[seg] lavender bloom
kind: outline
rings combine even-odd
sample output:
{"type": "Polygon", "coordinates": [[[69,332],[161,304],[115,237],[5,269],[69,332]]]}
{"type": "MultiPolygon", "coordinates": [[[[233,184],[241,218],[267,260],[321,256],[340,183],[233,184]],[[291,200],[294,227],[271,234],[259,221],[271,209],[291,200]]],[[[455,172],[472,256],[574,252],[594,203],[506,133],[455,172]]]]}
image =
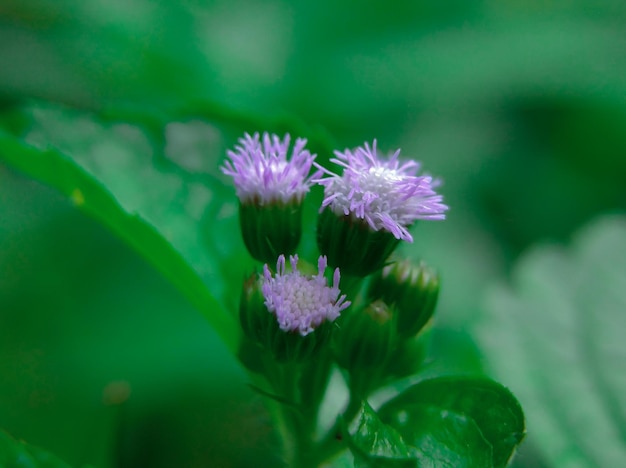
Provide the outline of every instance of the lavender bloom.
{"type": "Polygon", "coordinates": [[[257,132],[252,136],[246,133],[244,137],[239,139],[234,151],[228,150],[227,154],[230,159],[221,168],[223,173],[233,177],[237,195],[242,203],[252,202],[263,205],[275,202],[288,203],[294,201],[301,202],[305,194],[309,191],[312,177],[308,177],[315,156],[305,149],[306,139],[298,138],[295,143],[289,161],[287,155],[290,144],[290,137],[287,133],[282,141],[277,135],[270,135],[266,131],[261,139],[257,132]]]}
{"type": "Polygon", "coordinates": [[[443,197],[434,191],[440,182],[427,175],[417,176],[420,165],[412,160],[402,163],[398,160],[399,148],[386,160],[379,159],[377,152],[377,143],[375,139],[371,148],[368,143],[351,151],[346,149],[344,153],[335,150],[336,158],[329,160],[344,168],[343,175],[339,176],[316,164],[314,165],[331,177],[322,179],[318,178],[312,181],[324,186],[325,197],[321,210],[328,206],[337,216],[346,215],[364,221],[375,231],[385,230],[393,234],[396,239],[414,241],[407,228],[417,220],[445,220],[444,212],[449,208],[443,203],[443,197]]]}
{"type": "Polygon", "coordinates": [[[339,268],[335,268],[332,287],[328,287],[324,274],[327,265],[326,256],[320,256],[318,262],[318,275],[311,277],[302,276],[297,269],[298,255],[290,256],[291,272],[285,274],[285,255],[280,255],[277,262],[277,274],[273,277],[267,264],[264,265],[262,288],[265,304],[268,310],[275,315],[281,330],[288,332],[298,331],[300,335],[305,336],[310,333],[325,321],[333,321],[339,316],[341,311],[350,306],[350,301],[346,301],[346,294],[340,296],[339,284],[340,276],[339,268]]]}

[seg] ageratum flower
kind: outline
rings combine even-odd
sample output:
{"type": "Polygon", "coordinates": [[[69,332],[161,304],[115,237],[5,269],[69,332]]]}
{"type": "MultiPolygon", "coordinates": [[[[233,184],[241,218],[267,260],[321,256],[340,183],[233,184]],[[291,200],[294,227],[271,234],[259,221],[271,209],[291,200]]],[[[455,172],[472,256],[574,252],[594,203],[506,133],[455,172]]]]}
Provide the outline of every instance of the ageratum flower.
{"type": "Polygon", "coordinates": [[[247,249],[254,258],[265,263],[275,261],[279,254],[289,254],[295,252],[301,237],[302,205],[303,198],[310,189],[312,178],[319,176],[319,172],[309,176],[315,156],[305,149],[306,139],[297,138],[289,158],[290,136],[286,134],[282,140],[278,136],[264,133],[262,138],[256,133],[252,136],[246,133],[233,150],[226,151],[229,158],[221,168],[223,173],[232,177],[239,200],[239,217],[242,236],[247,249]]]}
{"type": "Polygon", "coordinates": [[[311,182],[309,175],[315,156],[305,149],[306,139],[297,138],[289,159],[290,136],[286,134],[282,140],[276,135],[270,135],[266,131],[261,139],[257,132],[251,137],[248,133],[238,140],[239,144],[235,146],[234,151],[228,150],[227,155],[231,160],[225,162],[221,169],[223,173],[233,177],[237,195],[242,203],[252,203],[264,205],[278,202],[288,204],[295,201],[300,203],[310,188],[311,182]]]}
{"type": "Polygon", "coordinates": [[[434,191],[440,183],[427,175],[418,176],[419,164],[411,160],[401,163],[398,158],[400,149],[387,158],[379,158],[375,139],[371,148],[368,143],[351,151],[335,152],[336,157],[330,160],[343,168],[343,173],[339,175],[315,165],[329,176],[312,180],[324,187],[324,198],[318,219],[317,238],[318,246],[322,254],[326,255],[331,266],[338,267],[346,274],[363,277],[380,269],[385,265],[389,256],[401,240],[413,242],[409,229],[417,220],[440,220],[445,218],[445,212],[448,208],[443,202],[443,197],[434,191]]]}
{"type": "Polygon", "coordinates": [[[324,186],[325,197],[321,208],[329,207],[336,215],[350,216],[355,219],[364,221],[374,231],[387,230],[397,239],[413,242],[413,238],[407,229],[417,220],[444,220],[447,207],[443,202],[443,197],[434,191],[440,183],[428,175],[418,176],[419,164],[412,160],[401,163],[398,158],[400,150],[396,150],[388,159],[379,158],[376,139],[371,148],[367,142],[353,151],[346,149],[343,153],[335,151],[337,157],[330,160],[344,168],[342,176],[333,173],[316,164],[319,169],[327,173],[330,177],[313,181],[324,186]]]}
{"type": "Polygon", "coordinates": [[[265,263],[261,289],[265,300],[265,306],[276,318],[281,330],[285,332],[296,332],[305,337],[325,322],[332,322],[339,316],[341,311],[347,308],[351,304],[346,299],[346,295],[341,295],[339,288],[340,272],[338,268],[334,271],[332,287],[327,285],[327,281],[324,275],[327,264],[326,257],[320,256],[318,260],[318,274],[311,277],[302,275],[297,269],[298,255],[290,256],[291,272],[286,273],[286,263],[284,255],[280,255],[276,264],[276,273],[274,277],[265,263]]]}

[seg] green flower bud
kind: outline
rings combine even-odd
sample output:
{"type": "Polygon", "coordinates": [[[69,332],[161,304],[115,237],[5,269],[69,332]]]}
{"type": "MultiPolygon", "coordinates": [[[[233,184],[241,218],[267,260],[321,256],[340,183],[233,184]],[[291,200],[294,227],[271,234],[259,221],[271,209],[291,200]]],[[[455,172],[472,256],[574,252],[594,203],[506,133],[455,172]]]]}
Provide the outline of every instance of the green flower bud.
{"type": "Polygon", "coordinates": [[[272,322],[276,320],[268,311],[264,303],[265,299],[262,293],[261,285],[261,281],[258,274],[256,272],[244,281],[240,301],[239,314],[241,326],[246,337],[252,342],[260,345],[264,345],[272,322]]]}
{"type": "Polygon", "coordinates": [[[386,368],[388,374],[396,378],[400,378],[415,374],[420,371],[428,354],[429,349],[431,342],[431,329],[428,329],[416,336],[401,340],[400,344],[391,357],[386,368]]]}
{"type": "Polygon", "coordinates": [[[392,233],[384,230],[374,230],[365,222],[350,216],[338,215],[328,208],[322,211],[318,217],[317,236],[318,246],[322,254],[327,256],[329,265],[340,268],[343,274],[359,277],[364,277],[382,268],[390,255],[400,242],[392,233]]]}
{"type": "Polygon", "coordinates": [[[416,266],[407,260],[388,265],[372,278],[367,295],[370,300],[382,300],[394,307],[398,315],[397,320],[398,334],[403,338],[408,338],[419,333],[432,317],[436,306],[439,292],[439,278],[436,272],[430,268],[423,262],[416,266]]]}
{"type": "Polygon", "coordinates": [[[384,365],[392,354],[397,344],[397,336],[395,319],[392,309],[382,301],[376,301],[362,309],[350,311],[340,324],[340,329],[335,333],[334,338],[336,356],[338,364],[352,373],[370,372],[384,365]]]}

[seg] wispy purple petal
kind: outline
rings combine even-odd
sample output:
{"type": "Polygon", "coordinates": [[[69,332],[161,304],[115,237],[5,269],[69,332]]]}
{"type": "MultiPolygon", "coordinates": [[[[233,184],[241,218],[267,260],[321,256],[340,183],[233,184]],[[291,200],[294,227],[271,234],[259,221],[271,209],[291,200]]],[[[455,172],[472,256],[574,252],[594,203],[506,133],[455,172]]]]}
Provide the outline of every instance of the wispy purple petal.
{"type": "Polygon", "coordinates": [[[433,190],[440,185],[440,181],[427,175],[417,176],[421,164],[411,160],[401,162],[399,158],[400,150],[397,150],[386,159],[379,158],[376,139],[371,146],[367,143],[353,150],[335,151],[336,158],[329,160],[343,168],[343,173],[339,175],[313,163],[326,178],[315,178],[311,181],[324,187],[325,196],[321,209],[328,207],[338,215],[349,215],[364,221],[374,230],[385,230],[391,233],[398,239],[414,241],[407,228],[418,220],[444,220],[448,206],[443,203],[443,197],[433,190]]]}
{"type": "Polygon", "coordinates": [[[260,136],[257,132],[253,135],[246,134],[238,140],[238,144],[231,150],[227,151],[228,159],[220,169],[225,174],[233,177],[237,195],[241,202],[254,202],[262,204],[277,202],[289,203],[295,201],[301,202],[311,185],[311,178],[321,176],[321,171],[309,176],[315,156],[305,149],[306,139],[298,138],[294,145],[289,159],[290,136],[286,134],[282,140],[276,135],[271,135],[267,132],[260,136]]]}

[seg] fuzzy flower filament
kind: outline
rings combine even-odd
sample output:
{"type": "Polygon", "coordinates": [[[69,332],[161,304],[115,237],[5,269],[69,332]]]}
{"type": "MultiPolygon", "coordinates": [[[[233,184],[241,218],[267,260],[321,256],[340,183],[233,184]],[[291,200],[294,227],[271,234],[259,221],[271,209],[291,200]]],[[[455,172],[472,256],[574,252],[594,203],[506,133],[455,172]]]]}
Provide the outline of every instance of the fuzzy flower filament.
{"type": "Polygon", "coordinates": [[[306,139],[297,138],[289,158],[288,157],[291,138],[287,133],[282,140],[276,135],[271,135],[265,132],[262,137],[257,132],[253,135],[246,134],[233,149],[227,151],[228,159],[221,168],[223,173],[232,177],[238,198],[243,204],[252,203],[263,205],[279,202],[285,204],[293,202],[300,203],[311,187],[311,178],[309,174],[316,156],[305,149],[306,139]]]}
{"type": "Polygon", "coordinates": [[[412,160],[400,162],[398,158],[400,150],[395,151],[388,159],[381,159],[378,154],[376,139],[371,146],[367,143],[353,151],[347,150],[343,152],[335,151],[336,158],[329,160],[343,168],[343,175],[338,175],[316,164],[318,168],[329,176],[312,180],[323,186],[325,196],[320,212],[328,206],[337,216],[348,216],[364,222],[374,231],[387,230],[398,240],[414,241],[408,229],[416,220],[444,220],[447,207],[443,202],[443,197],[435,191],[440,182],[427,175],[418,176],[419,164],[412,160]]]}
{"type": "Polygon", "coordinates": [[[311,277],[303,275],[297,270],[298,255],[290,256],[291,272],[286,271],[285,255],[280,255],[276,265],[276,274],[273,276],[267,264],[265,264],[262,282],[262,291],[268,311],[274,314],[281,330],[288,332],[297,332],[304,337],[312,332],[325,321],[332,322],[351,304],[346,299],[346,295],[341,295],[339,288],[340,273],[337,267],[334,272],[332,286],[328,285],[324,273],[327,266],[326,257],[320,256],[318,262],[318,274],[311,277]]]}

